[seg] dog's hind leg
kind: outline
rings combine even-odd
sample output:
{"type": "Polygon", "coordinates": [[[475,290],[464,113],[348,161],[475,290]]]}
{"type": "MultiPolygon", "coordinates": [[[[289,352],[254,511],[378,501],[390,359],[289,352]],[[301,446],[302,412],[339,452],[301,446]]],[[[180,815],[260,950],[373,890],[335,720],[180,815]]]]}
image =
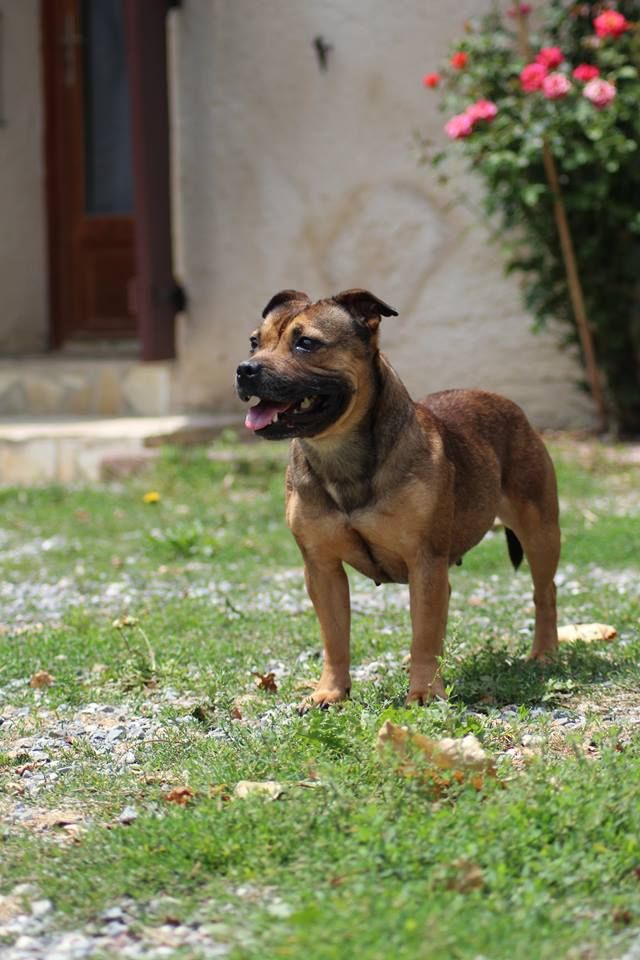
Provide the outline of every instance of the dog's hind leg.
{"type": "Polygon", "coordinates": [[[502,504],[500,519],[513,530],[521,544],[530,567],[534,590],[535,618],[535,633],[530,656],[533,659],[543,659],[553,654],[558,645],[557,634],[556,589],[554,580],[560,553],[560,531],[557,520],[557,510],[551,505],[541,510],[534,502],[502,504]]]}

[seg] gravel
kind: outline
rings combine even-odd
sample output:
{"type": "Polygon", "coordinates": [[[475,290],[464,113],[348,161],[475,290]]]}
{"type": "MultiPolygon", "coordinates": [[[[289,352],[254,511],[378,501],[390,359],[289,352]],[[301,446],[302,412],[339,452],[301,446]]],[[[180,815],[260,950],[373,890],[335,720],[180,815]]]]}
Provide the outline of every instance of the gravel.
{"type": "MultiPolygon", "coordinates": [[[[143,573],[127,561],[115,579],[91,580],[81,566],[61,578],[51,579],[44,570],[37,578],[4,578],[0,583],[0,608],[3,612],[4,630],[13,632],[36,623],[57,624],[71,608],[80,606],[110,616],[150,603],[175,599],[202,599],[231,618],[256,612],[275,610],[295,615],[311,609],[304,587],[302,566],[276,571],[260,578],[249,590],[227,580],[211,578],[211,563],[193,560],[183,565],[183,576],[165,576],[162,566],[155,576],[143,573]]],[[[565,598],[600,589],[604,584],[622,595],[640,598],[640,582],[634,570],[604,570],[594,564],[578,577],[572,564],[566,564],[560,567],[556,580],[565,598]]],[[[354,612],[374,613],[401,609],[408,610],[409,602],[408,587],[390,584],[376,590],[365,578],[355,575],[352,581],[351,598],[354,612]]],[[[60,537],[33,540],[3,554],[3,561],[24,556],[37,557],[52,550],[63,550],[68,544],[60,537]]],[[[507,591],[501,590],[500,602],[527,604],[531,601],[531,587],[528,577],[514,578],[507,591]]],[[[495,600],[495,586],[501,579],[495,574],[472,583],[469,598],[471,605],[495,600]]],[[[486,610],[477,612],[474,624],[488,626],[491,622],[486,610]]],[[[452,605],[466,606],[465,599],[456,593],[455,572],[452,579],[454,590],[452,605]]],[[[0,545],[9,535],[0,528],[0,545]]],[[[492,537],[496,534],[491,530],[486,536],[492,537]]]]}
{"type": "Polygon", "coordinates": [[[228,935],[229,929],[223,925],[196,919],[185,923],[173,921],[150,924],[142,919],[142,906],[131,901],[109,908],[83,930],[63,931],[54,929],[56,914],[51,900],[33,899],[33,889],[25,890],[26,885],[21,885],[0,899],[0,916],[11,916],[0,924],[0,939],[13,941],[0,949],[1,960],[77,960],[94,957],[120,957],[153,960],[174,956],[177,950],[188,950],[188,956],[194,960],[207,960],[226,956],[231,950],[231,944],[216,937],[216,930],[228,935]]]}

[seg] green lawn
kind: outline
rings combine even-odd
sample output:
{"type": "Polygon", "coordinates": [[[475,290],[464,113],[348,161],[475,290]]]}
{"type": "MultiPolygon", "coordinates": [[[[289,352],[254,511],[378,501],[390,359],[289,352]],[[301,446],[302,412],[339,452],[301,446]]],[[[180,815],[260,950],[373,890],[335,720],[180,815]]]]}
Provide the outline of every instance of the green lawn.
{"type": "MultiPolygon", "coordinates": [[[[252,958],[419,958],[479,960],[602,960],[621,957],[640,936],[640,493],[636,467],[624,465],[624,450],[562,440],[554,448],[562,501],[563,552],[558,581],[560,623],[605,621],[619,630],[613,643],[567,645],[554,664],[543,668],[525,661],[534,621],[528,570],[512,573],[502,531],[495,531],[455,570],[445,668],[451,700],[424,708],[404,708],[409,625],[405,587],[375,587],[354,574],[353,698],[341,708],[299,716],[297,706],[320,667],[316,622],[305,598],[300,558],[282,518],[283,446],[235,446],[227,439],[210,452],[168,450],[146,476],[116,486],[0,490],[0,914],[0,954],[17,942],[2,906],[46,898],[52,905],[39,937],[100,929],[102,913],[120,907],[127,913],[125,936],[148,948],[171,943],[170,930],[194,929],[203,943],[176,942],[170,956],[252,958]],[[375,750],[376,733],[386,718],[436,738],[474,733],[498,767],[480,791],[468,782],[440,785],[375,750]],[[281,798],[232,798],[239,780],[278,780],[281,798]],[[185,806],[166,799],[179,787],[189,787],[185,806]],[[54,680],[40,689],[28,684],[39,670],[54,680]],[[257,685],[273,671],[276,691],[257,685]],[[156,504],[143,501],[149,490],[161,495],[156,504]]],[[[117,956],[105,946],[91,956],[117,956]]]]}

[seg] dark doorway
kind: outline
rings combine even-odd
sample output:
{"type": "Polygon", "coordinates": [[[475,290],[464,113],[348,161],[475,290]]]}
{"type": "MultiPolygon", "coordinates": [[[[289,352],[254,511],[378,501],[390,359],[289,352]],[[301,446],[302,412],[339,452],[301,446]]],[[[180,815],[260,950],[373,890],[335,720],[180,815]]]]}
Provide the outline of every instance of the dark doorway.
{"type": "Polygon", "coordinates": [[[71,340],[106,338],[134,338],[137,334],[137,323],[128,294],[135,272],[134,238],[135,234],[130,105],[122,0],[43,0],[44,69],[47,118],[47,167],[51,288],[52,344],[57,347],[71,340]]]}

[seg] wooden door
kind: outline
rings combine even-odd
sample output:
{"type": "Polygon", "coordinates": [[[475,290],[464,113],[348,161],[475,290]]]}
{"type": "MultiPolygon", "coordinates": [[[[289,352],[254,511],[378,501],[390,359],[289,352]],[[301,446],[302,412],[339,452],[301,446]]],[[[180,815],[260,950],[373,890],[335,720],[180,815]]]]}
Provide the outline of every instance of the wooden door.
{"type": "Polygon", "coordinates": [[[46,104],[48,205],[51,288],[52,344],[57,347],[70,340],[135,337],[137,323],[129,304],[128,290],[135,272],[133,194],[130,110],[122,0],[42,0],[45,100],[46,104]]]}

